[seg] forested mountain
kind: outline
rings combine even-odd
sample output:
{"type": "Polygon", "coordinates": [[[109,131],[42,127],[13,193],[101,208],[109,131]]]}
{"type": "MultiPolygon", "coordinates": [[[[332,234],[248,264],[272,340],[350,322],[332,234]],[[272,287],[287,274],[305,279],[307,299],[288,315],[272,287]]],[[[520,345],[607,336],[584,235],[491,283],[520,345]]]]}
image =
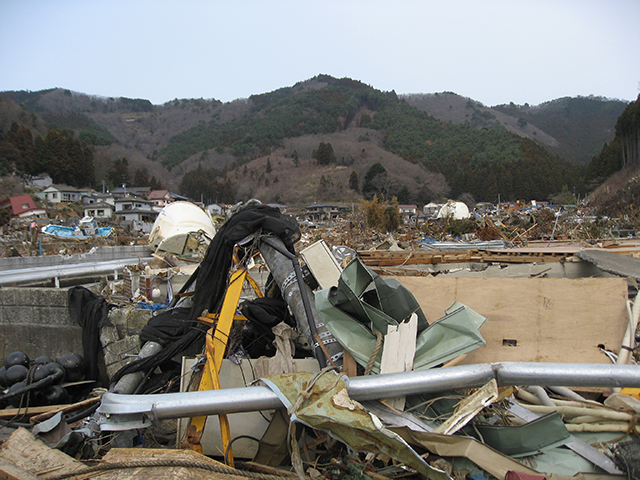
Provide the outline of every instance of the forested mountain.
{"type": "Polygon", "coordinates": [[[595,99],[562,99],[535,107],[500,106],[493,109],[451,93],[399,97],[393,92],[382,92],[356,80],[321,75],[289,87],[227,103],[205,99],[177,100],[154,106],[148,100],[91,96],[59,89],[36,92],[0,92],[0,160],[6,169],[35,175],[46,168],[56,181],[74,184],[112,184],[153,181],[196,199],[230,202],[255,196],[267,201],[295,204],[316,201],[354,201],[362,195],[398,196],[400,202],[424,203],[445,198],[471,197],[477,201],[496,201],[499,194],[504,199],[546,199],[566,188],[586,193],[581,174],[593,148],[597,152],[612,138],[616,119],[625,106],[624,102],[595,99]],[[599,146],[585,146],[583,135],[589,135],[599,146]],[[90,173],[87,164],[89,152],[95,167],[90,173]],[[72,174],[80,169],[87,173],[79,178],[72,174]],[[55,163],[69,163],[67,171],[55,163]]]}

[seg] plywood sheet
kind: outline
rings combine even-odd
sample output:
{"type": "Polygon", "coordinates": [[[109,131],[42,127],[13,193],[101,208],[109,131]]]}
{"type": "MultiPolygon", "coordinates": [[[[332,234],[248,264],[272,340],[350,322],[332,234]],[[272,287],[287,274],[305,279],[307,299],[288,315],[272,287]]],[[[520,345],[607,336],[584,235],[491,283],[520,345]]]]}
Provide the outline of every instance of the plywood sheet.
{"type": "Polygon", "coordinates": [[[574,279],[552,278],[481,278],[413,277],[395,277],[413,293],[430,323],[444,316],[444,310],[457,300],[489,319],[480,330],[488,344],[470,353],[462,363],[468,364],[505,361],[534,362],[609,363],[609,359],[599,350],[599,345],[618,353],[628,321],[626,309],[627,291],[627,281],[620,278],[590,278],[574,279]]]}

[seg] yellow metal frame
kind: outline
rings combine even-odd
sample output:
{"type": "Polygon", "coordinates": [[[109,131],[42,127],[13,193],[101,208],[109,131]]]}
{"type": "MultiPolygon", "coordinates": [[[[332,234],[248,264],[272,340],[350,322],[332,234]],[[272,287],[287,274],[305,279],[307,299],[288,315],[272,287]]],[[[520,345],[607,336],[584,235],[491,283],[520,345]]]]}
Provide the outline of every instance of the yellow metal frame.
{"type": "MultiPolygon", "coordinates": [[[[257,284],[251,277],[243,266],[232,273],[225,295],[220,314],[209,314],[204,317],[198,317],[198,320],[212,326],[207,332],[205,349],[206,361],[198,391],[221,389],[219,374],[230,333],[234,320],[246,320],[245,316],[236,314],[238,304],[245,280],[249,282],[258,296],[263,296],[257,284]]],[[[187,430],[187,435],[182,447],[190,448],[202,454],[201,440],[207,420],[206,416],[191,417],[187,430]]],[[[219,419],[224,453],[229,464],[234,467],[233,453],[230,446],[231,438],[228,418],[226,414],[220,414],[219,419]]]]}

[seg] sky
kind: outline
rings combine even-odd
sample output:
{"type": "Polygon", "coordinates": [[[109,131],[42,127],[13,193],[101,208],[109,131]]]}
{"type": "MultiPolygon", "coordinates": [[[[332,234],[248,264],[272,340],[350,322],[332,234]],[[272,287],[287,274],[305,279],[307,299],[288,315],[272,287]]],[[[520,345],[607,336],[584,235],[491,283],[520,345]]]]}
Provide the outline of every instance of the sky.
{"type": "Polygon", "coordinates": [[[149,99],[155,105],[179,98],[217,99],[226,102],[287,87],[321,74],[356,79],[377,89],[402,94],[451,91],[490,106],[512,102],[535,105],[565,96],[595,96],[632,101],[640,94],[640,0],[300,0],[0,0],[0,90],[40,90],[58,87],[92,95],[149,99]]]}

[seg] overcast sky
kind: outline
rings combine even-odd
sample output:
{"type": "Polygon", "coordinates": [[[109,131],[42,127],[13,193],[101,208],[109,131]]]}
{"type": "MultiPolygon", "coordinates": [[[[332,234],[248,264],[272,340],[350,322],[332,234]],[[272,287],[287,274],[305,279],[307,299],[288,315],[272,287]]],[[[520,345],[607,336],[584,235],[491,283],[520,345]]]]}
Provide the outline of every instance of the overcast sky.
{"type": "Polygon", "coordinates": [[[593,95],[634,101],[640,92],[640,0],[391,0],[324,0],[320,1],[288,0],[165,1],[161,0],[0,0],[0,90],[38,90],[59,87],[93,95],[150,99],[156,105],[178,98],[214,98],[225,102],[292,85],[321,73],[355,79],[384,91],[395,90],[398,94],[452,91],[490,106],[510,102],[535,105],[560,97],[593,95]]]}

